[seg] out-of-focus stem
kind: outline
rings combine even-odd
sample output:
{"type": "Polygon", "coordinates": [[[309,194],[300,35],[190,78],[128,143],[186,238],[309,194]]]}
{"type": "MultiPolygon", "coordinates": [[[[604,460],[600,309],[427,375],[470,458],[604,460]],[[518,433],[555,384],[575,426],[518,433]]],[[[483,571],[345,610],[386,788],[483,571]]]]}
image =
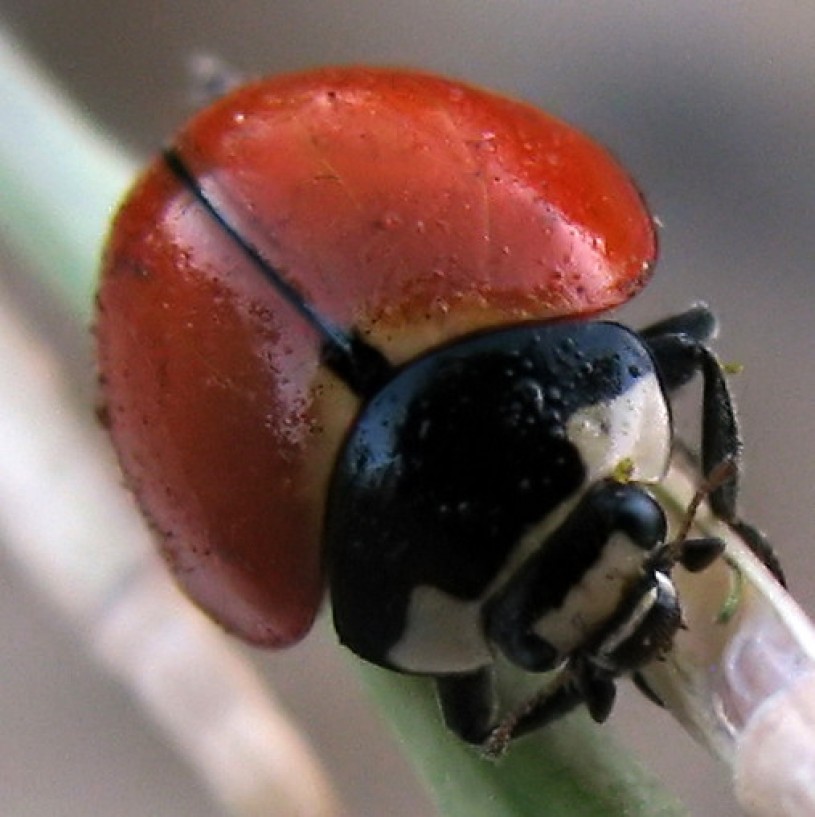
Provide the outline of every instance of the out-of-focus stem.
{"type": "Polygon", "coordinates": [[[109,667],[137,696],[230,813],[244,817],[334,817],[339,805],[323,772],[308,746],[246,663],[222,635],[181,597],[154,559],[151,544],[143,523],[122,488],[110,457],[101,446],[101,438],[74,409],[56,359],[28,332],[11,307],[0,299],[0,537],[13,557],[51,598],[59,612],[72,620],[109,667]]]}
{"type": "Polygon", "coordinates": [[[72,311],[85,320],[91,314],[99,247],[116,204],[131,181],[137,166],[108,136],[95,128],[28,56],[9,32],[0,25],[0,230],[5,240],[37,268],[39,279],[51,287],[72,311]]]}
{"type": "MultiPolygon", "coordinates": [[[[815,812],[815,630],[808,618],[735,532],[704,509],[696,518],[695,533],[723,537],[727,545],[725,557],[706,571],[691,575],[678,568],[674,576],[679,586],[687,629],[680,633],[668,660],[646,670],[647,682],[691,733],[733,768],[736,795],[747,812],[758,817],[811,817],[815,812]]],[[[692,470],[677,462],[660,492],[660,498],[679,520],[696,487],[692,470]]]]}
{"type": "MultiPolygon", "coordinates": [[[[314,755],[249,668],[219,632],[185,602],[156,564],[146,528],[123,490],[106,443],[74,405],[62,379],[57,352],[44,348],[7,303],[0,302],[0,536],[13,557],[90,639],[94,648],[178,745],[210,789],[237,816],[328,817],[337,813],[337,801],[314,755]]],[[[91,313],[98,249],[113,208],[133,176],[134,164],[107,136],[96,129],[0,26],[0,230],[83,323],[91,313]]]]}

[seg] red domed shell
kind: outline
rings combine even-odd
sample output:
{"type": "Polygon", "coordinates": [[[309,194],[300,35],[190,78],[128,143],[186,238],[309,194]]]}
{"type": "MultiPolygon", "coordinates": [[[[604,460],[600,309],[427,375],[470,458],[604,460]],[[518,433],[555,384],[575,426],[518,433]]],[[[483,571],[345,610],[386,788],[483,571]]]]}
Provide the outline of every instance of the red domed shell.
{"type": "MultiPolygon", "coordinates": [[[[571,127],[532,107],[457,82],[405,70],[338,67],[269,79],[239,89],[194,118],[173,141],[176,151],[214,205],[317,310],[341,327],[356,328],[396,364],[454,335],[500,323],[597,313],[625,301],[646,282],[656,251],[654,225],[632,181],[602,148],[571,127]]],[[[321,527],[326,487],[334,457],[357,407],[351,393],[319,364],[320,337],[280,295],[160,158],[150,166],[125,201],[115,221],[104,258],[96,325],[105,412],[127,478],[160,540],[163,554],[183,590],[227,629],[254,643],[281,646],[299,639],[309,628],[322,598],[321,527]]]]}

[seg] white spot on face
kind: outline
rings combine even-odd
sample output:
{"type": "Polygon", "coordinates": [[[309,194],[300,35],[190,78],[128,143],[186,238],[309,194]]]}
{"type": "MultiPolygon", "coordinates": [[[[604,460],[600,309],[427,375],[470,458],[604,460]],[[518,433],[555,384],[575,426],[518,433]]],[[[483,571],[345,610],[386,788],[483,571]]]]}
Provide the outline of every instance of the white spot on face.
{"type": "Polygon", "coordinates": [[[568,593],[561,606],[544,614],[534,627],[534,632],[546,640],[562,654],[567,654],[579,647],[617,610],[627,587],[639,577],[647,553],[623,534],[617,532],[607,542],[598,561],[587,570],[580,581],[568,593]]]}
{"type": "Polygon", "coordinates": [[[657,602],[661,594],[676,598],[675,588],[668,577],[660,572],[655,572],[655,577],[657,584],[644,594],[627,618],[613,631],[606,637],[598,649],[598,653],[600,657],[610,655],[635,634],[639,629],[657,602]]]}
{"type": "Polygon", "coordinates": [[[660,385],[655,375],[651,374],[641,378],[632,388],[613,400],[584,408],[573,415],[567,425],[567,437],[577,448],[588,471],[587,480],[591,482],[611,476],[620,462],[627,460],[633,464],[632,480],[645,483],[655,483],[663,478],[669,462],[671,445],[671,425],[668,407],[660,385]]]}
{"type": "Polygon", "coordinates": [[[419,586],[411,593],[405,628],[401,639],[389,652],[387,658],[395,666],[410,672],[440,674],[448,674],[473,671],[492,662],[493,658],[483,633],[480,614],[482,605],[481,599],[466,602],[431,586],[419,586]]]}

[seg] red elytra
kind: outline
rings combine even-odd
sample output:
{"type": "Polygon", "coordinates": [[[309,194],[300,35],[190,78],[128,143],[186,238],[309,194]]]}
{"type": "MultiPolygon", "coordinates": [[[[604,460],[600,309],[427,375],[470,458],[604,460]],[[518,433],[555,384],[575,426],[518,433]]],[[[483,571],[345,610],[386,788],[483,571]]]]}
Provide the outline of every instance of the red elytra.
{"type": "MultiPolygon", "coordinates": [[[[645,284],[657,251],[653,223],[634,184],[604,150],[581,133],[534,107],[440,77],[404,70],[338,67],[273,78],[240,88],[198,115],[176,136],[173,145],[211,201],[320,313],[343,327],[355,327],[395,364],[467,331],[523,320],[589,315],[621,304],[645,284]]],[[[319,363],[320,337],[282,297],[159,158],[146,170],[116,216],[104,258],[96,327],[105,413],[129,484],[160,539],[163,556],[185,592],[225,628],[254,643],[283,647],[308,631],[324,593],[320,554],[322,513],[332,463],[359,404],[346,387],[319,363]]]]}

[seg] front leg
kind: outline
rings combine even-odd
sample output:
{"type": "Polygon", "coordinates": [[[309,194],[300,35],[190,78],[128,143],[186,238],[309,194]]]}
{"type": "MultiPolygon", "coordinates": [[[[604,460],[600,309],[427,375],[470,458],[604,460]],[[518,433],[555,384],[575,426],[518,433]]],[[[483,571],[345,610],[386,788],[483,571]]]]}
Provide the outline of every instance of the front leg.
{"type": "Polygon", "coordinates": [[[647,342],[657,362],[660,372],[668,384],[684,385],[697,371],[703,376],[701,463],[703,474],[709,474],[724,462],[732,463],[733,473],[729,479],[716,487],[709,496],[710,507],[720,519],[728,522],[735,521],[743,445],[732,398],[719,360],[709,348],[695,338],[684,334],[665,334],[648,337],[647,342]]]}
{"type": "Polygon", "coordinates": [[[448,676],[437,676],[436,681],[437,696],[445,724],[450,730],[465,742],[476,745],[482,745],[495,727],[497,701],[492,668],[486,667],[471,673],[448,676]]]}
{"type": "Polygon", "coordinates": [[[667,528],[663,510],[651,496],[636,485],[605,481],[592,487],[568,517],[520,567],[503,588],[484,607],[484,624],[486,635],[513,663],[529,671],[540,672],[552,669],[561,661],[579,649],[615,612],[626,586],[640,575],[649,553],[664,542],[667,528]]]}
{"type": "Polygon", "coordinates": [[[654,356],[665,387],[671,395],[687,383],[698,373],[702,374],[704,384],[702,414],[702,435],[701,456],[703,473],[708,474],[724,462],[732,462],[735,471],[731,478],[717,487],[710,495],[710,504],[715,514],[726,521],[735,519],[738,487],[741,465],[742,441],[732,398],[719,360],[707,344],[716,332],[716,318],[706,306],[699,304],[684,312],[653,324],[641,330],[640,334],[654,356]]]}
{"type": "Polygon", "coordinates": [[[608,679],[605,683],[586,674],[579,677],[569,667],[556,674],[550,683],[537,695],[527,701],[522,707],[496,718],[497,700],[491,668],[485,668],[474,673],[436,678],[437,693],[445,724],[453,733],[466,742],[481,747],[488,756],[496,757],[502,754],[512,740],[551,723],[586,702],[596,720],[605,720],[614,697],[614,683],[608,679]]]}
{"type": "Polygon", "coordinates": [[[482,744],[482,749],[487,756],[495,758],[502,756],[512,741],[547,725],[569,713],[581,704],[585,704],[592,718],[598,723],[604,722],[610,713],[616,696],[616,685],[613,676],[588,662],[578,658],[568,662],[550,678],[548,683],[535,695],[531,697],[496,724],[482,744]]]}
{"type": "Polygon", "coordinates": [[[733,401],[719,360],[705,343],[715,333],[715,319],[705,306],[696,306],[686,312],[647,327],[640,333],[654,356],[668,392],[672,393],[691,380],[698,371],[703,378],[701,469],[707,475],[726,462],[731,463],[734,471],[731,478],[718,485],[709,495],[710,508],[716,516],[731,525],[782,584],[786,584],[782,568],[772,546],[760,531],[739,518],[737,507],[743,445],[733,401]]]}

